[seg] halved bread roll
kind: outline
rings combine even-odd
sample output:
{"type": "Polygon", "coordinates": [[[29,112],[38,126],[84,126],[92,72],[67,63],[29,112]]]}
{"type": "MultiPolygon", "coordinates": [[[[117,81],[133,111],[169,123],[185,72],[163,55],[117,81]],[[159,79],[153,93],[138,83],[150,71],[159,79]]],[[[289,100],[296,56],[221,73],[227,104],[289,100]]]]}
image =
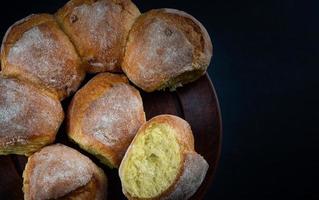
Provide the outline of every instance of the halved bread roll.
{"type": "Polygon", "coordinates": [[[31,15],[13,24],[8,30],[3,40],[1,50],[1,57],[2,73],[6,75],[15,76],[21,79],[27,80],[44,87],[57,96],[61,100],[77,89],[85,75],[83,70],[81,68],[81,62],[80,58],[77,54],[75,49],[71,42],[59,27],[53,16],[48,14],[37,14],[35,15],[31,15]]]}
{"type": "Polygon", "coordinates": [[[24,200],[66,199],[86,200],[88,199],[97,200],[106,199],[107,183],[106,177],[103,171],[93,163],[90,159],[79,152],[69,147],[59,144],[49,146],[45,147],[38,152],[29,157],[23,175],[23,182],[24,200]]]}
{"type": "Polygon", "coordinates": [[[81,56],[83,61],[87,67],[87,71],[92,73],[109,71],[114,72],[121,71],[121,63],[127,36],[130,29],[135,20],[140,14],[138,8],[129,0],[71,0],[62,8],[56,14],[58,20],[64,30],[72,40],[81,56]]]}
{"type": "Polygon", "coordinates": [[[58,99],[50,93],[34,85],[12,78],[7,78],[0,74],[0,155],[11,154],[29,155],[44,146],[53,142],[64,117],[63,109],[58,99]]]}
{"type": "Polygon", "coordinates": [[[139,17],[133,25],[128,37],[125,54],[122,65],[122,69],[131,81],[139,87],[148,92],[169,88],[172,90],[187,83],[194,81],[204,74],[210,62],[212,54],[212,44],[209,36],[206,30],[200,22],[190,15],[182,11],[171,9],[157,9],[146,12],[139,17]]]}
{"type": "Polygon", "coordinates": [[[121,180],[123,192],[128,199],[189,199],[196,191],[204,179],[208,168],[208,164],[203,157],[196,153],[194,149],[194,138],[189,124],[184,120],[178,117],[170,115],[159,115],[146,122],[140,129],[129,147],[121,163],[119,170],[119,175],[121,180]]]}
{"type": "Polygon", "coordinates": [[[123,75],[119,75],[107,73],[100,73],[92,79],[82,88],[76,93],[69,107],[67,121],[68,130],[67,132],[69,137],[83,148],[100,159],[102,163],[106,164],[110,167],[118,167],[128,147],[140,126],[145,122],[145,115],[142,100],[138,90],[129,84],[127,78],[123,75]]]}

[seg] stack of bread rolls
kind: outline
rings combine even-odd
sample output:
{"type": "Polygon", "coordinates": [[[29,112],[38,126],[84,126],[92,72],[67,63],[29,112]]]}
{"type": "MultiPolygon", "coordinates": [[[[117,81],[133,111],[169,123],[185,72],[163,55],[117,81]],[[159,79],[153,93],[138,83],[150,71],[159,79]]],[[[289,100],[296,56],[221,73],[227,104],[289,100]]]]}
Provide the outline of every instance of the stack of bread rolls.
{"type": "Polygon", "coordinates": [[[128,199],[189,199],[202,183],[208,169],[208,165],[204,158],[195,152],[193,135],[189,124],[181,118],[170,115],[160,115],[146,122],[142,99],[138,90],[135,86],[146,92],[169,89],[173,90],[197,79],[206,72],[212,56],[212,44],[209,36],[202,24],[189,14],[173,9],[156,9],[141,14],[138,8],[129,0],[71,0],[54,14],[37,14],[31,15],[13,24],[4,36],[1,49],[0,100],[0,155],[17,154],[29,156],[23,175],[23,190],[26,199],[106,199],[107,183],[105,173],[87,157],[72,148],[59,144],[52,145],[65,115],[68,137],[86,151],[97,157],[102,163],[112,168],[118,168],[123,192],[128,199]],[[99,73],[79,90],[78,89],[86,73],[99,73]],[[65,114],[60,102],[75,93],[65,114]]]}

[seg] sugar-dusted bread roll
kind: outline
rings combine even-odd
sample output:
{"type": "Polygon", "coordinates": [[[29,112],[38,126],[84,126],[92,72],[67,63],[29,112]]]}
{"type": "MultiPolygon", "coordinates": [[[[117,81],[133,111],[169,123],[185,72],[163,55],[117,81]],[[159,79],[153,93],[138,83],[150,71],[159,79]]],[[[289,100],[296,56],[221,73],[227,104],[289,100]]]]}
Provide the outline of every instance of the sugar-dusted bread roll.
{"type": "Polygon", "coordinates": [[[121,63],[124,51],[125,42],[129,31],[136,18],[140,15],[138,8],[129,0],[71,0],[62,8],[56,14],[58,20],[64,30],[69,36],[73,42],[87,67],[87,71],[92,73],[110,71],[112,72],[121,71],[121,63]]]}
{"type": "Polygon", "coordinates": [[[195,152],[194,147],[194,138],[189,124],[184,120],[178,117],[170,115],[160,115],[151,119],[141,127],[128,149],[121,163],[119,170],[119,175],[121,180],[123,192],[128,199],[176,199],[185,200],[190,198],[196,191],[205,177],[208,167],[208,165],[204,158],[195,152]]]}
{"type": "Polygon", "coordinates": [[[0,74],[0,155],[11,154],[29,155],[44,146],[53,142],[60,125],[63,121],[64,115],[62,107],[58,99],[50,93],[47,92],[31,84],[12,78],[7,78],[0,74]]]}
{"type": "Polygon", "coordinates": [[[172,90],[187,83],[194,81],[204,74],[210,62],[212,54],[212,44],[209,36],[202,24],[193,17],[185,12],[172,9],[155,9],[147,12],[141,15],[136,21],[132,27],[127,41],[125,54],[122,65],[123,70],[131,81],[139,87],[148,92],[169,88],[172,90]]]}
{"type": "Polygon", "coordinates": [[[8,30],[3,40],[1,50],[1,57],[2,73],[6,75],[15,76],[21,79],[27,80],[44,87],[55,94],[60,100],[64,98],[77,89],[81,81],[84,77],[84,70],[81,69],[81,60],[71,42],[59,27],[53,16],[46,14],[38,14],[34,15],[31,15],[13,24],[8,30]]]}
{"type": "Polygon", "coordinates": [[[90,159],[79,152],[69,147],[59,144],[49,146],[45,147],[38,152],[29,157],[23,175],[23,184],[24,200],[31,200],[61,199],[65,200],[102,200],[106,199],[107,183],[107,179],[103,171],[93,163],[90,159]]]}
{"type": "Polygon", "coordinates": [[[69,107],[67,121],[68,130],[67,131],[69,137],[83,148],[94,155],[101,160],[101,162],[111,167],[118,167],[129,145],[139,128],[145,121],[145,117],[142,100],[138,90],[129,84],[127,78],[123,75],[119,75],[107,73],[100,73],[92,79],[81,89],[76,93],[69,107]]]}

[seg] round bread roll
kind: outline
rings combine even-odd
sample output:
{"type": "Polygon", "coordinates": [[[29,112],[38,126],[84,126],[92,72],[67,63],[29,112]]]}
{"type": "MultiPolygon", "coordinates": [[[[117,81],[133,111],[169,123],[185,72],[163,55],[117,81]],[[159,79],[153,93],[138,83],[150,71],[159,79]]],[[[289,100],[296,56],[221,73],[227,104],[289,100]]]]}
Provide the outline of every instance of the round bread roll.
{"type": "Polygon", "coordinates": [[[132,27],[127,41],[125,54],[122,65],[122,69],[132,82],[145,91],[150,92],[167,88],[171,90],[197,79],[204,74],[210,62],[212,54],[212,44],[209,36],[205,28],[193,17],[185,12],[172,9],[155,9],[147,12],[141,15],[136,21],[132,27]]]}
{"type": "Polygon", "coordinates": [[[121,180],[123,192],[128,199],[181,199],[185,200],[190,198],[196,191],[204,179],[208,169],[208,165],[204,158],[195,152],[194,147],[194,138],[189,124],[184,120],[178,117],[170,115],[160,115],[151,119],[140,128],[133,141],[130,145],[121,163],[119,170],[119,175],[121,180]]]}
{"type": "Polygon", "coordinates": [[[7,78],[0,74],[0,155],[12,154],[29,155],[44,146],[53,142],[64,117],[63,109],[58,99],[50,93],[35,86],[13,78],[7,78]]]}
{"type": "Polygon", "coordinates": [[[102,200],[106,199],[107,181],[106,177],[103,171],[99,168],[87,157],[72,148],[59,144],[49,146],[45,147],[38,152],[29,157],[23,175],[23,185],[24,199],[27,200],[65,199],[87,200],[87,199],[94,200],[102,200]]]}
{"type": "Polygon", "coordinates": [[[128,147],[140,126],[145,122],[145,115],[142,100],[138,90],[129,85],[127,78],[123,75],[118,75],[107,73],[100,73],[92,79],[82,88],[76,93],[69,107],[67,120],[68,132],[68,136],[82,148],[93,154],[105,164],[112,168],[118,167],[128,147]]]}
{"type": "Polygon", "coordinates": [[[85,74],[81,67],[81,60],[71,42],[59,27],[53,16],[46,14],[37,14],[35,15],[31,15],[13,24],[8,30],[3,40],[1,50],[1,55],[2,73],[6,75],[15,76],[21,79],[27,80],[44,87],[57,96],[61,100],[77,89],[85,74]]]}
{"type": "Polygon", "coordinates": [[[127,36],[130,29],[135,20],[140,14],[138,8],[129,0],[71,0],[62,8],[58,11],[56,15],[59,22],[67,35],[69,36],[76,47],[84,63],[87,67],[87,71],[92,73],[99,72],[104,72],[108,71],[115,72],[121,71],[121,66],[120,66],[124,52],[124,48],[127,36]]]}

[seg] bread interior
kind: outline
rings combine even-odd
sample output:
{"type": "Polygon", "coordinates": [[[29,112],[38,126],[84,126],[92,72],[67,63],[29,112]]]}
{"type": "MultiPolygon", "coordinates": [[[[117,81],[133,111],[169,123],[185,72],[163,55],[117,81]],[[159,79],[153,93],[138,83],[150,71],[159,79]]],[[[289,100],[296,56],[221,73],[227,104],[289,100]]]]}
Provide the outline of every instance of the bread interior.
{"type": "Polygon", "coordinates": [[[132,197],[143,198],[151,198],[159,195],[170,187],[174,182],[180,170],[180,164],[181,160],[180,147],[175,136],[175,130],[167,124],[159,123],[151,123],[144,131],[144,133],[139,134],[135,140],[127,157],[123,164],[123,171],[122,183],[124,188],[132,197]]]}

